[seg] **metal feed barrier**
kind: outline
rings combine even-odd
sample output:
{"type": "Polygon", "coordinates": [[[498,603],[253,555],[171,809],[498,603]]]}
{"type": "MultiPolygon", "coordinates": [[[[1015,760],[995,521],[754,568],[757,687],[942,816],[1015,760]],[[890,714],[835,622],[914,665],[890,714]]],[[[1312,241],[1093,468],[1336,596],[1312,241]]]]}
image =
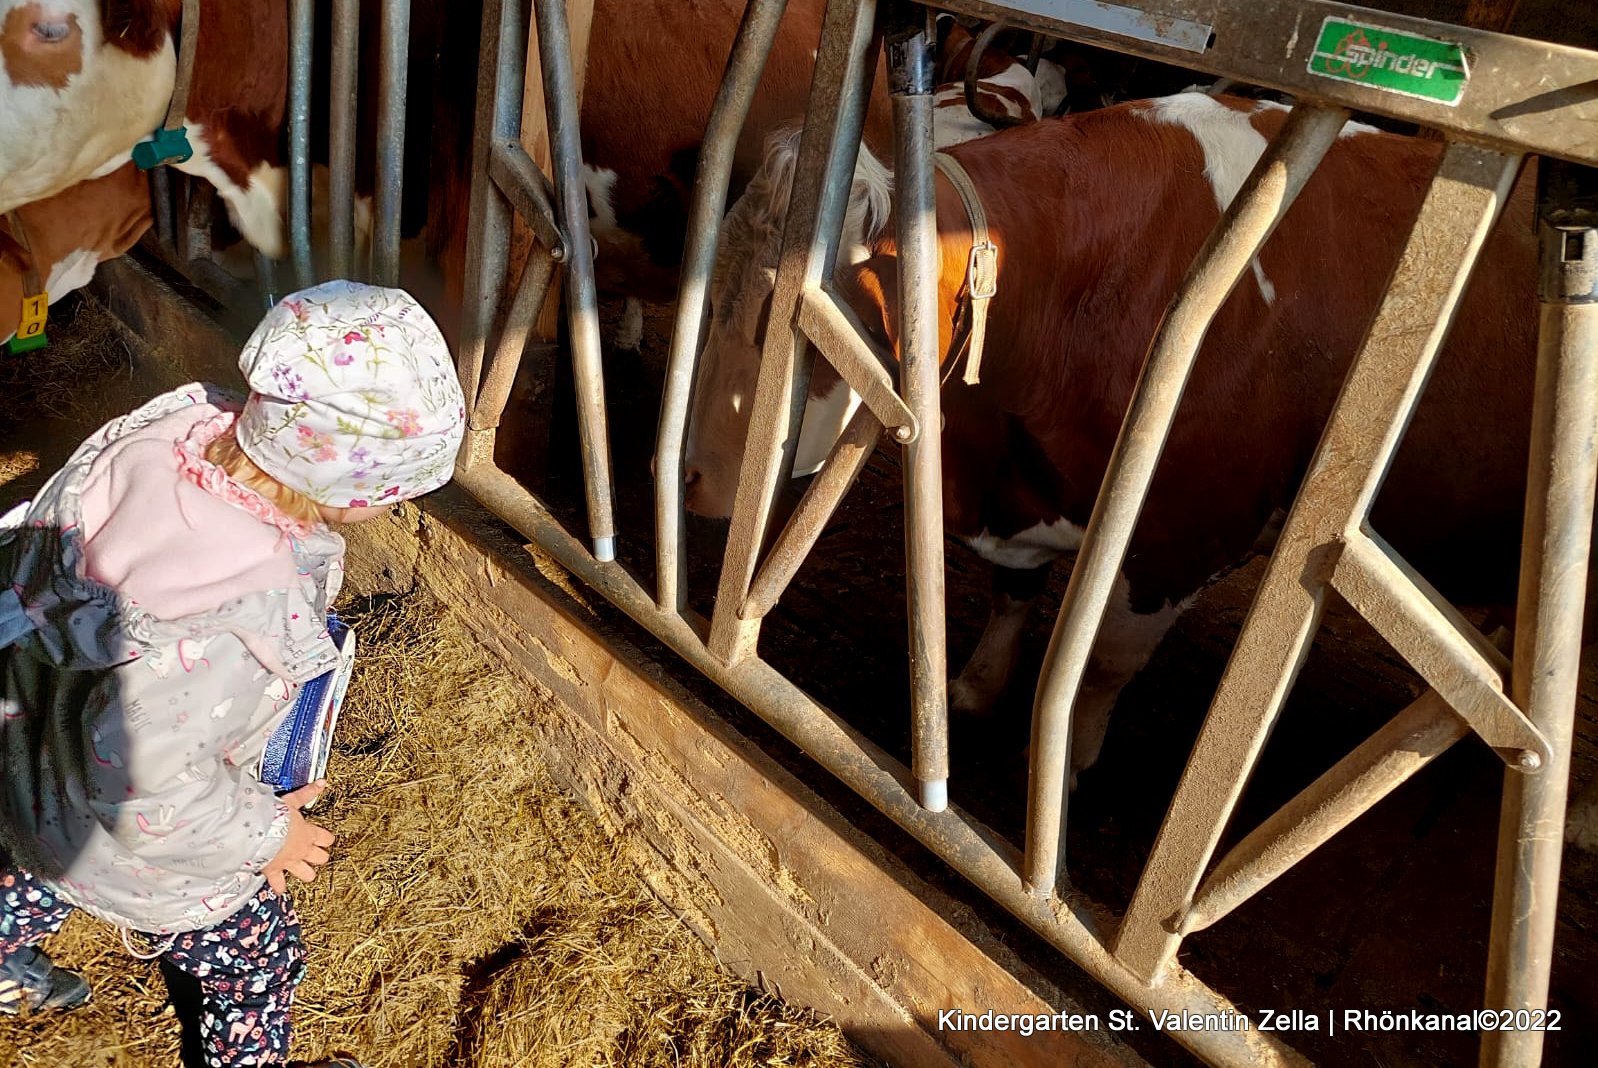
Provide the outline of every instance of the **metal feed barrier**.
{"type": "Polygon", "coordinates": [[[292,279],[280,278],[279,263],[254,251],[255,286],[225,269],[212,254],[212,224],[218,197],[211,183],[160,165],[150,171],[154,227],[141,246],[225,307],[269,306],[284,292],[330,278],[362,278],[381,285],[398,285],[411,0],[382,0],[378,24],[379,56],[374,205],[369,263],[359,256],[355,221],[360,0],[332,0],[329,52],[327,255],[319,270],[313,260],[311,132],[315,0],[289,0],[287,263],[292,279]]]}
{"type": "MultiPolygon", "coordinates": [[[[914,4],[832,0],[826,11],[747,443],[713,618],[706,622],[686,609],[682,471],[684,434],[734,145],[785,7],[784,0],[750,0],[712,113],[698,173],[656,453],[656,586],[650,591],[617,563],[597,321],[565,3],[534,0],[555,173],[552,188],[522,148],[520,120],[529,31],[517,0],[486,2],[461,371],[472,419],[458,478],[472,493],[1131,1005],[1149,1011],[1228,1013],[1233,1007],[1176,961],[1184,937],[1219,921],[1461,738],[1474,732],[1504,758],[1506,769],[1486,1003],[1492,1009],[1539,1010],[1547,997],[1598,446],[1598,192],[1586,167],[1598,162],[1598,54],[1314,0],[1160,0],[1112,4],[1074,0],[939,0],[935,7],[1291,93],[1298,102],[1196,259],[1153,340],[1056,622],[1036,700],[1024,852],[945,801],[948,778],[940,467],[935,235],[932,214],[930,9],[914,4]],[[1062,849],[1072,709],[1096,633],[1195,357],[1211,320],[1348,120],[1353,108],[1435,129],[1448,144],[1383,303],[1363,342],[1284,528],[1129,909],[1119,919],[1063,895],[1062,849]],[[1496,650],[1368,527],[1368,511],[1430,371],[1472,267],[1526,155],[1542,155],[1538,216],[1542,244],[1541,329],[1522,575],[1513,658],[1496,650]],[[759,629],[885,432],[904,445],[913,763],[903,766],[757,656],[759,629]],[[1216,862],[1213,856],[1313,638],[1327,589],[1338,592],[1432,687],[1216,862]],[[493,446],[523,348],[557,265],[566,266],[590,542],[573,539],[544,504],[494,465],[493,446]],[[828,291],[872,74],[886,39],[894,110],[897,235],[903,281],[902,368],[884,366],[828,291]],[[831,362],[865,401],[785,526],[773,531],[773,501],[790,474],[813,352],[831,362]],[[1439,96],[1387,75],[1362,85],[1315,61],[1319,39],[1339,22],[1427,41],[1459,69],[1439,96]],[[498,331],[513,216],[526,222],[537,244],[498,331]]],[[[1252,1030],[1173,1033],[1203,1060],[1228,1066],[1303,1063],[1273,1035],[1252,1030]]],[[[1540,1032],[1487,1031],[1483,1065],[1532,1065],[1541,1058],[1540,1032]]]]}

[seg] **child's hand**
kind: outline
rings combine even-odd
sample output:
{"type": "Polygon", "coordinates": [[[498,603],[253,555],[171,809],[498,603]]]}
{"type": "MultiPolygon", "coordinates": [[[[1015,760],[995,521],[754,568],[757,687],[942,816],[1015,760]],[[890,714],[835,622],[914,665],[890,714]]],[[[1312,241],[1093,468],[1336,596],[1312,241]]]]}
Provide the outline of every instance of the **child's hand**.
{"type": "Polygon", "coordinates": [[[286,795],[282,799],[289,812],[289,828],[280,852],[262,870],[271,888],[279,894],[286,892],[286,876],[291,874],[304,883],[314,882],[316,869],[329,861],[329,849],[336,839],[332,832],[307,820],[301,813],[301,808],[315,800],[325,788],[325,781],[318,781],[286,795]]]}

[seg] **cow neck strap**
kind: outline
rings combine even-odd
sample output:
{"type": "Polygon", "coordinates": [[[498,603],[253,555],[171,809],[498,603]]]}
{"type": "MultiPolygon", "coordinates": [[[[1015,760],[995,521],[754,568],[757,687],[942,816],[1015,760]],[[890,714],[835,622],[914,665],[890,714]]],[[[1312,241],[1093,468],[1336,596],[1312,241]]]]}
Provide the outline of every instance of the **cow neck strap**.
{"type": "MultiPolygon", "coordinates": [[[[938,151],[934,156],[934,164],[959,194],[971,226],[972,243],[968,258],[963,296],[970,308],[969,327],[961,347],[968,353],[962,381],[969,386],[979,383],[989,304],[997,290],[997,247],[990,239],[986,216],[979,194],[969,175],[953,156],[938,151]]],[[[960,355],[957,351],[950,360],[950,371],[960,355]]]]}
{"type": "Polygon", "coordinates": [[[183,0],[179,28],[179,43],[173,93],[163,125],[164,130],[177,130],[184,126],[188,100],[193,77],[199,32],[200,0],[183,0]]]}
{"type": "Polygon", "coordinates": [[[37,269],[36,260],[21,219],[16,211],[10,211],[5,214],[5,220],[12,238],[22,250],[24,261],[22,275],[24,299],[38,295],[43,292],[42,280],[37,269]]]}

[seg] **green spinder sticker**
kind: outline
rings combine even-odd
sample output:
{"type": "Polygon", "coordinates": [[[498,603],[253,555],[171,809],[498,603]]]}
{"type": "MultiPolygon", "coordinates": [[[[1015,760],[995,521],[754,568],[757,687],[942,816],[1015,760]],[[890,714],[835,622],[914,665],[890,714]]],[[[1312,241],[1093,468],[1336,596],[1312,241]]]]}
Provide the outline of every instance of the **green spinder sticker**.
{"type": "Polygon", "coordinates": [[[1328,16],[1324,21],[1307,69],[1312,74],[1366,85],[1374,89],[1455,105],[1463,94],[1468,75],[1464,49],[1458,44],[1396,31],[1328,16]]]}

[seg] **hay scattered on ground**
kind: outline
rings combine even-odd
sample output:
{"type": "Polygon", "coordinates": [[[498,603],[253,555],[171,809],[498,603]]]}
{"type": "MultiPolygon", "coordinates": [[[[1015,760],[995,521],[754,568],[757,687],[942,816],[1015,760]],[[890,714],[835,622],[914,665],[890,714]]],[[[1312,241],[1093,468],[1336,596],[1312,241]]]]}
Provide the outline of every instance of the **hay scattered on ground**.
{"type": "MultiPolygon", "coordinates": [[[[721,1068],[798,1065],[832,1068],[865,1064],[834,1028],[719,971],[710,951],[656,899],[620,849],[549,777],[536,750],[535,717],[550,714],[553,696],[522,690],[489,662],[459,621],[420,595],[350,606],[364,653],[352,687],[329,777],[333,787],[313,815],[340,835],[324,880],[295,892],[313,955],[297,1012],[296,1056],[309,1057],[348,1050],[372,1068],[570,1068],[619,1065],[721,1068]]],[[[175,1064],[179,1035],[155,967],[130,961],[108,927],[79,916],[48,948],[63,964],[84,970],[97,989],[92,1005],[68,1016],[0,1025],[0,1065],[150,1068],[175,1064]]]]}

